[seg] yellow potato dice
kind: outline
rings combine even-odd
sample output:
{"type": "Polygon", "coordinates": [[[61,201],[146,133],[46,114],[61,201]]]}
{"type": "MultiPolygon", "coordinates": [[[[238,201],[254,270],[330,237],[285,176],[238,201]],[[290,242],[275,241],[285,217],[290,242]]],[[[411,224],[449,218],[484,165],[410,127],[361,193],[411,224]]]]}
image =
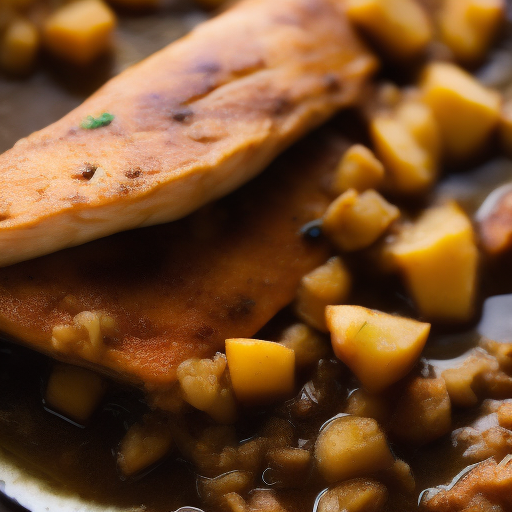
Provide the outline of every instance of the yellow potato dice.
{"type": "Polygon", "coordinates": [[[323,332],[327,332],[327,327],[325,323],[325,306],[333,304],[338,304],[344,302],[348,297],[351,287],[351,277],[349,272],[340,257],[332,257],[325,264],[318,267],[303,277],[298,288],[294,306],[294,310],[297,316],[307,324],[314,328],[323,332]]]}
{"type": "Polygon", "coordinates": [[[283,397],[293,392],[295,379],[295,355],[294,351],[278,343],[260,340],[236,338],[226,340],[226,353],[233,389],[238,400],[247,403],[266,403],[283,397]]]}
{"type": "Polygon", "coordinates": [[[446,63],[434,63],[427,66],[421,84],[424,101],[430,106],[439,126],[444,149],[448,157],[455,159],[466,159],[482,148],[493,130],[498,124],[500,114],[501,98],[498,93],[482,86],[470,75],[455,65],[446,63]]]}
{"type": "Polygon", "coordinates": [[[393,57],[398,59],[409,58],[424,50],[432,38],[432,28],[428,16],[415,0],[347,0],[347,14],[350,20],[365,30],[393,57]]]}
{"type": "Polygon", "coordinates": [[[388,494],[386,486],[379,482],[367,479],[354,479],[342,483],[322,494],[318,502],[317,512],[335,512],[339,511],[348,512],[380,512],[384,510],[388,498],[388,494]]]}
{"type": "Polygon", "coordinates": [[[322,230],[341,251],[351,251],[358,250],[368,247],[382,235],[393,221],[399,217],[400,213],[396,207],[388,202],[379,194],[373,190],[368,190],[360,194],[351,188],[336,199],[329,207],[323,217],[322,230]]]}
{"type": "Polygon", "coordinates": [[[391,467],[394,462],[394,458],[390,451],[384,434],[375,420],[347,415],[332,420],[322,429],[315,444],[315,457],[319,471],[328,482],[335,482],[366,475],[391,467]]]}
{"type": "Polygon", "coordinates": [[[448,321],[466,321],[472,316],[476,288],[478,253],[470,220],[455,203],[429,208],[413,224],[403,227],[397,239],[387,251],[404,275],[410,292],[422,315],[429,318],[448,321]]]}
{"type": "Polygon", "coordinates": [[[87,421],[101,400],[105,390],[104,380],[98,375],[88,370],[63,364],[59,364],[54,367],[48,381],[45,396],[45,401],[48,407],[81,424],[87,421]]]}
{"type": "Polygon", "coordinates": [[[43,31],[43,42],[50,51],[56,55],[77,64],[82,65],[88,64],[109,48],[111,35],[116,23],[116,18],[112,10],[102,0],[79,0],[70,4],[66,4],[58,9],[46,20],[43,31]]]}
{"type": "Polygon", "coordinates": [[[467,62],[472,62],[480,59],[484,56],[497,33],[500,25],[504,21],[505,13],[505,0],[444,0],[438,19],[441,39],[452,51],[456,59],[467,62]]]}
{"type": "Polygon", "coordinates": [[[422,147],[408,127],[401,121],[394,117],[382,115],[376,117],[371,121],[370,128],[371,137],[377,152],[388,173],[391,187],[398,193],[412,194],[423,192],[431,186],[437,174],[437,166],[428,150],[422,147]]]}
{"type": "Polygon", "coordinates": [[[370,189],[376,188],[382,183],[384,176],[384,166],[375,156],[371,150],[360,144],[356,144],[347,150],[340,161],[334,179],[333,187],[336,193],[340,194],[351,188],[361,192],[370,189]]]}
{"type": "Polygon", "coordinates": [[[0,68],[8,72],[16,74],[26,73],[31,69],[38,51],[40,38],[37,28],[34,24],[27,20],[17,19],[8,26],[0,41],[0,68]]]}
{"type": "Polygon", "coordinates": [[[349,367],[367,390],[371,392],[378,392],[383,390],[399,380],[408,373],[418,358],[426,342],[430,329],[430,324],[392,315],[358,306],[341,306],[327,306],[326,311],[327,324],[331,335],[331,341],[335,355],[349,367]]]}

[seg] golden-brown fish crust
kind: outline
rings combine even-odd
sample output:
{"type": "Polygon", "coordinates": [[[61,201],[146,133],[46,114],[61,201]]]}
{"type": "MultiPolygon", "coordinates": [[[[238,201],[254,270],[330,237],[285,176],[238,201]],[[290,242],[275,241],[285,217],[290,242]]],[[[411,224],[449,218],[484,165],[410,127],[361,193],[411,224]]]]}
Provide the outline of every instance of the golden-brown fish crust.
{"type": "Polygon", "coordinates": [[[0,265],[7,265],[131,228],[162,223],[184,216],[211,200],[223,196],[260,172],[279,152],[341,107],[353,102],[376,62],[356,37],[345,18],[343,0],[245,0],[218,17],[201,25],[188,35],[113,79],[79,107],[54,124],[22,140],[0,157],[0,265]],[[96,117],[105,112],[115,116],[110,125],[86,130],[81,125],[88,115],[96,117]]]}
{"type": "Polygon", "coordinates": [[[62,360],[99,369],[135,384],[145,384],[148,389],[161,389],[175,381],[177,365],[191,357],[210,357],[223,348],[226,337],[251,337],[294,297],[300,278],[329,257],[330,249],[324,239],[309,240],[299,232],[305,223],[322,216],[332,198],[325,187],[343,149],[342,141],[327,142],[325,136],[315,135],[293,147],[258,178],[232,194],[184,218],[171,223],[120,233],[76,247],[0,269],[0,330],[33,348],[62,360]],[[73,333],[75,315],[85,315],[85,319],[98,314],[114,322],[102,331],[99,340],[94,341],[94,328],[73,333]],[[56,332],[54,327],[63,325],[64,331],[56,332]]]}

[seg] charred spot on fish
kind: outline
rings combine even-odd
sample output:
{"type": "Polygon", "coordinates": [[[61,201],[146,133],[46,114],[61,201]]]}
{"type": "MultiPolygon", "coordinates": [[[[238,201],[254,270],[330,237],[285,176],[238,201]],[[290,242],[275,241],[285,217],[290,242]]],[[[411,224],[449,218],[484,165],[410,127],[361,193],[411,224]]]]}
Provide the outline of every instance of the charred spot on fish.
{"type": "Polygon", "coordinates": [[[7,220],[11,218],[10,214],[9,214],[5,212],[1,212],[0,215],[0,222],[6,221],[7,220]]]}
{"type": "Polygon", "coordinates": [[[93,164],[87,163],[85,163],[82,168],[79,169],[78,173],[74,175],[74,178],[77,179],[81,180],[88,181],[93,177],[98,168],[98,166],[93,164]]]}
{"type": "Polygon", "coordinates": [[[324,76],[323,81],[324,79],[324,85],[327,92],[337,92],[341,89],[341,85],[339,80],[337,76],[331,73],[329,73],[324,76]]]}
{"type": "Polygon", "coordinates": [[[239,296],[234,304],[226,305],[227,310],[227,314],[230,320],[237,321],[251,314],[253,309],[256,304],[254,300],[248,297],[242,296],[239,296]]]}
{"type": "Polygon", "coordinates": [[[210,326],[205,324],[198,328],[194,334],[194,338],[201,340],[207,340],[211,338],[215,333],[215,329],[210,326]]]}
{"type": "Polygon", "coordinates": [[[118,188],[119,194],[122,195],[126,195],[129,193],[130,189],[129,187],[124,184],[120,184],[118,188]]]}
{"type": "Polygon", "coordinates": [[[178,109],[172,112],[172,118],[174,121],[182,123],[188,121],[193,115],[193,110],[189,108],[185,107],[184,108],[178,109]]]}
{"type": "Polygon", "coordinates": [[[220,72],[222,68],[220,64],[216,62],[212,61],[204,61],[206,62],[201,62],[198,64],[194,66],[193,71],[204,73],[212,74],[220,72]]]}
{"type": "Polygon", "coordinates": [[[322,231],[322,219],[317,219],[307,223],[300,228],[300,233],[305,239],[310,240],[316,240],[322,237],[323,232],[322,231]]]}
{"type": "Polygon", "coordinates": [[[286,114],[290,112],[293,108],[293,103],[288,99],[284,97],[281,97],[276,99],[272,109],[272,114],[276,116],[281,116],[286,114]]]}
{"type": "Polygon", "coordinates": [[[126,178],[130,179],[134,179],[139,178],[142,174],[142,170],[139,168],[133,168],[128,170],[124,173],[126,178]]]}

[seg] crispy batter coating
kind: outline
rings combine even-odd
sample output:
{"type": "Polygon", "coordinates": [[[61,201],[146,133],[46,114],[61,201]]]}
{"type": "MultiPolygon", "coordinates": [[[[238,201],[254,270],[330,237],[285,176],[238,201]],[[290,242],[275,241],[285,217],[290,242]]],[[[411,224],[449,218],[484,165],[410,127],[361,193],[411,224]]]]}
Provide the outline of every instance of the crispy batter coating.
{"type": "Polygon", "coordinates": [[[22,140],[0,157],[0,265],[7,265],[128,229],[162,223],[182,217],[213,199],[221,197],[256,175],[282,150],[342,107],[353,102],[376,62],[354,34],[345,17],[343,0],[245,0],[218,17],[201,25],[188,35],[113,79],[79,107],[54,124],[22,140]]]}

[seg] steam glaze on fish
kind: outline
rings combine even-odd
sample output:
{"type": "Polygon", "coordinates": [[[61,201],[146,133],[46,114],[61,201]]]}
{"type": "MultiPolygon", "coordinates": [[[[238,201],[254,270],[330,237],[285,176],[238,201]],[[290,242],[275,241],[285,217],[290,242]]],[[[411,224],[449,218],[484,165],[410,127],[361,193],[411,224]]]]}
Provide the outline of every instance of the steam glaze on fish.
{"type": "Polygon", "coordinates": [[[375,59],[358,40],[344,17],[344,0],[245,0],[220,16],[201,25],[188,35],[113,79],[76,109],[54,124],[22,140],[0,157],[0,265],[4,266],[125,230],[167,222],[184,216],[210,201],[225,195],[256,175],[280,152],[307,131],[323,122],[337,110],[355,101],[365,80],[377,65],[375,59]]]}

